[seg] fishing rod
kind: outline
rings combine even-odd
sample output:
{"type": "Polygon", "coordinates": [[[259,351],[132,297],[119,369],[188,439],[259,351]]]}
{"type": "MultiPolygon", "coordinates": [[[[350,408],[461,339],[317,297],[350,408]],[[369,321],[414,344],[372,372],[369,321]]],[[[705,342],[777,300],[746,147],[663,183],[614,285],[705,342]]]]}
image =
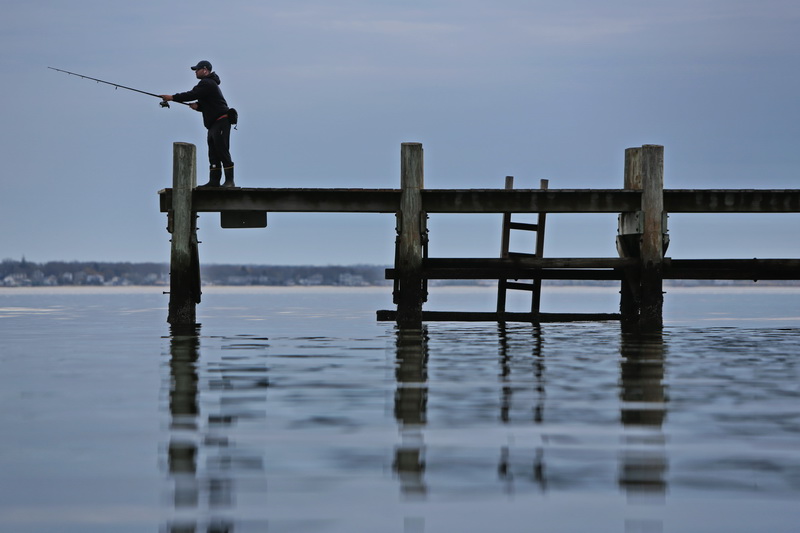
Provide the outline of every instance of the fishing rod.
{"type": "MultiPolygon", "coordinates": [[[[69,75],[73,75],[82,78],[110,85],[116,88],[121,88],[132,91],[159,98],[162,96],[156,94],[118,84],[103,80],[91,77],[68,71],[52,67],[46,67],[52,70],[65,73],[69,75]]],[[[166,108],[170,107],[168,102],[162,99],[159,106],[166,108]]],[[[185,102],[177,102],[188,106],[189,104],[185,102]]]]}

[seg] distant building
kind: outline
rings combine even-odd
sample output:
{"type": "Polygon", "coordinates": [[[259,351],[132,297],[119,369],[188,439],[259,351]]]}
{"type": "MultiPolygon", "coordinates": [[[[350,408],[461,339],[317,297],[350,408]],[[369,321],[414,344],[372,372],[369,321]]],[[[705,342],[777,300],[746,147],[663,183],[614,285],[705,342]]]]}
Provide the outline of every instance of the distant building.
{"type": "Polygon", "coordinates": [[[368,284],[362,275],[354,275],[350,273],[344,273],[339,275],[339,285],[344,286],[367,286],[368,284]]]}
{"type": "Polygon", "coordinates": [[[9,274],[3,278],[3,286],[10,287],[16,287],[23,286],[32,284],[30,282],[24,274],[18,274],[9,274]]]}
{"type": "Polygon", "coordinates": [[[308,277],[299,279],[297,284],[308,286],[315,286],[322,285],[324,277],[320,274],[314,274],[308,277]]]}

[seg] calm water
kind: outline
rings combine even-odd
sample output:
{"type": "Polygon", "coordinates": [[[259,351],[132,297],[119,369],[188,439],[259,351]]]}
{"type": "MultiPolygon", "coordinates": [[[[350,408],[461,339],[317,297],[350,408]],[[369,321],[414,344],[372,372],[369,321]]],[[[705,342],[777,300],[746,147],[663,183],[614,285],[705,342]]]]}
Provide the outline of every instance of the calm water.
{"type": "MultiPolygon", "coordinates": [[[[167,297],[155,290],[0,290],[0,531],[19,532],[575,532],[798,532],[800,522],[800,289],[670,289],[666,298],[664,335],[623,336],[617,323],[523,325],[432,323],[421,331],[400,332],[390,323],[376,323],[375,310],[391,308],[390,289],[206,289],[199,311],[200,332],[171,332],[165,322],[167,297]]],[[[614,312],[618,296],[614,289],[549,289],[543,297],[543,311],[614,312]]],[[[428,309],[491,309],[494,293],[491,289],[434,289],[428,309]]]]}

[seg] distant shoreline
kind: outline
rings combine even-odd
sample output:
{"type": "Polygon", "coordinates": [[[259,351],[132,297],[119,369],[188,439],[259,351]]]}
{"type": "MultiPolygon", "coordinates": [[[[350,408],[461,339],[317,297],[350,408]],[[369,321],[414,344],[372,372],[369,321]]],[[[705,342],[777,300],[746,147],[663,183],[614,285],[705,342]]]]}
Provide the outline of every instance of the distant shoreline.
{"type": "MultiPolygon", "coordinates": [[[[104,294],[151,294],[168,296],[168,287],[157,286],[131,285],[129,286],[46,286],[0,287],[0,296],[44,294],[79,295],[104,294]]],[[[329,286],[325,285],[307,286],[234,286],[214,285],[202,287],[202,294],[284,294],[294,292],[323,293],[369,292],[376,293],[391,293],[391,286],[329,286]]],[[[713,294],[737,292],[746,293],[781,293],[790,292],[800,294],[800,286],[754,285],[732,285],[722,286],[708,285],[686,286],[665,286],[665,292],[688,292],[713,294]]],[[[615,286],[580,285],[543,286],[543,292],[568,293],[591,293],[618,292],[619,288],[615,286]]],[[[439,293],[472,291],[496,293],[496,286],[463,285],[433,286],[430,290],[439,293]]]]}

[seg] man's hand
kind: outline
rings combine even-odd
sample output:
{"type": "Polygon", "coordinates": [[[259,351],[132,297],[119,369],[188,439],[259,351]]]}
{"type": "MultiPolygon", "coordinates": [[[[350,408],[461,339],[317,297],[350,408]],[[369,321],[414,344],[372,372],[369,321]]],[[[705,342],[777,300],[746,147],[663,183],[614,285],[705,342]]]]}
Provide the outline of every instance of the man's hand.
{"type": "Polygon", "coordinates": [[[199,106],[198,103],[194,102],[189,104],[190,107],[195,110],[198,110],[199,106]]]}
{"type": "Polygon", "coordinates": [[[165,101],[173,101],[173,96],[171,95],[159,95],[160,98],[165,101]]]}

